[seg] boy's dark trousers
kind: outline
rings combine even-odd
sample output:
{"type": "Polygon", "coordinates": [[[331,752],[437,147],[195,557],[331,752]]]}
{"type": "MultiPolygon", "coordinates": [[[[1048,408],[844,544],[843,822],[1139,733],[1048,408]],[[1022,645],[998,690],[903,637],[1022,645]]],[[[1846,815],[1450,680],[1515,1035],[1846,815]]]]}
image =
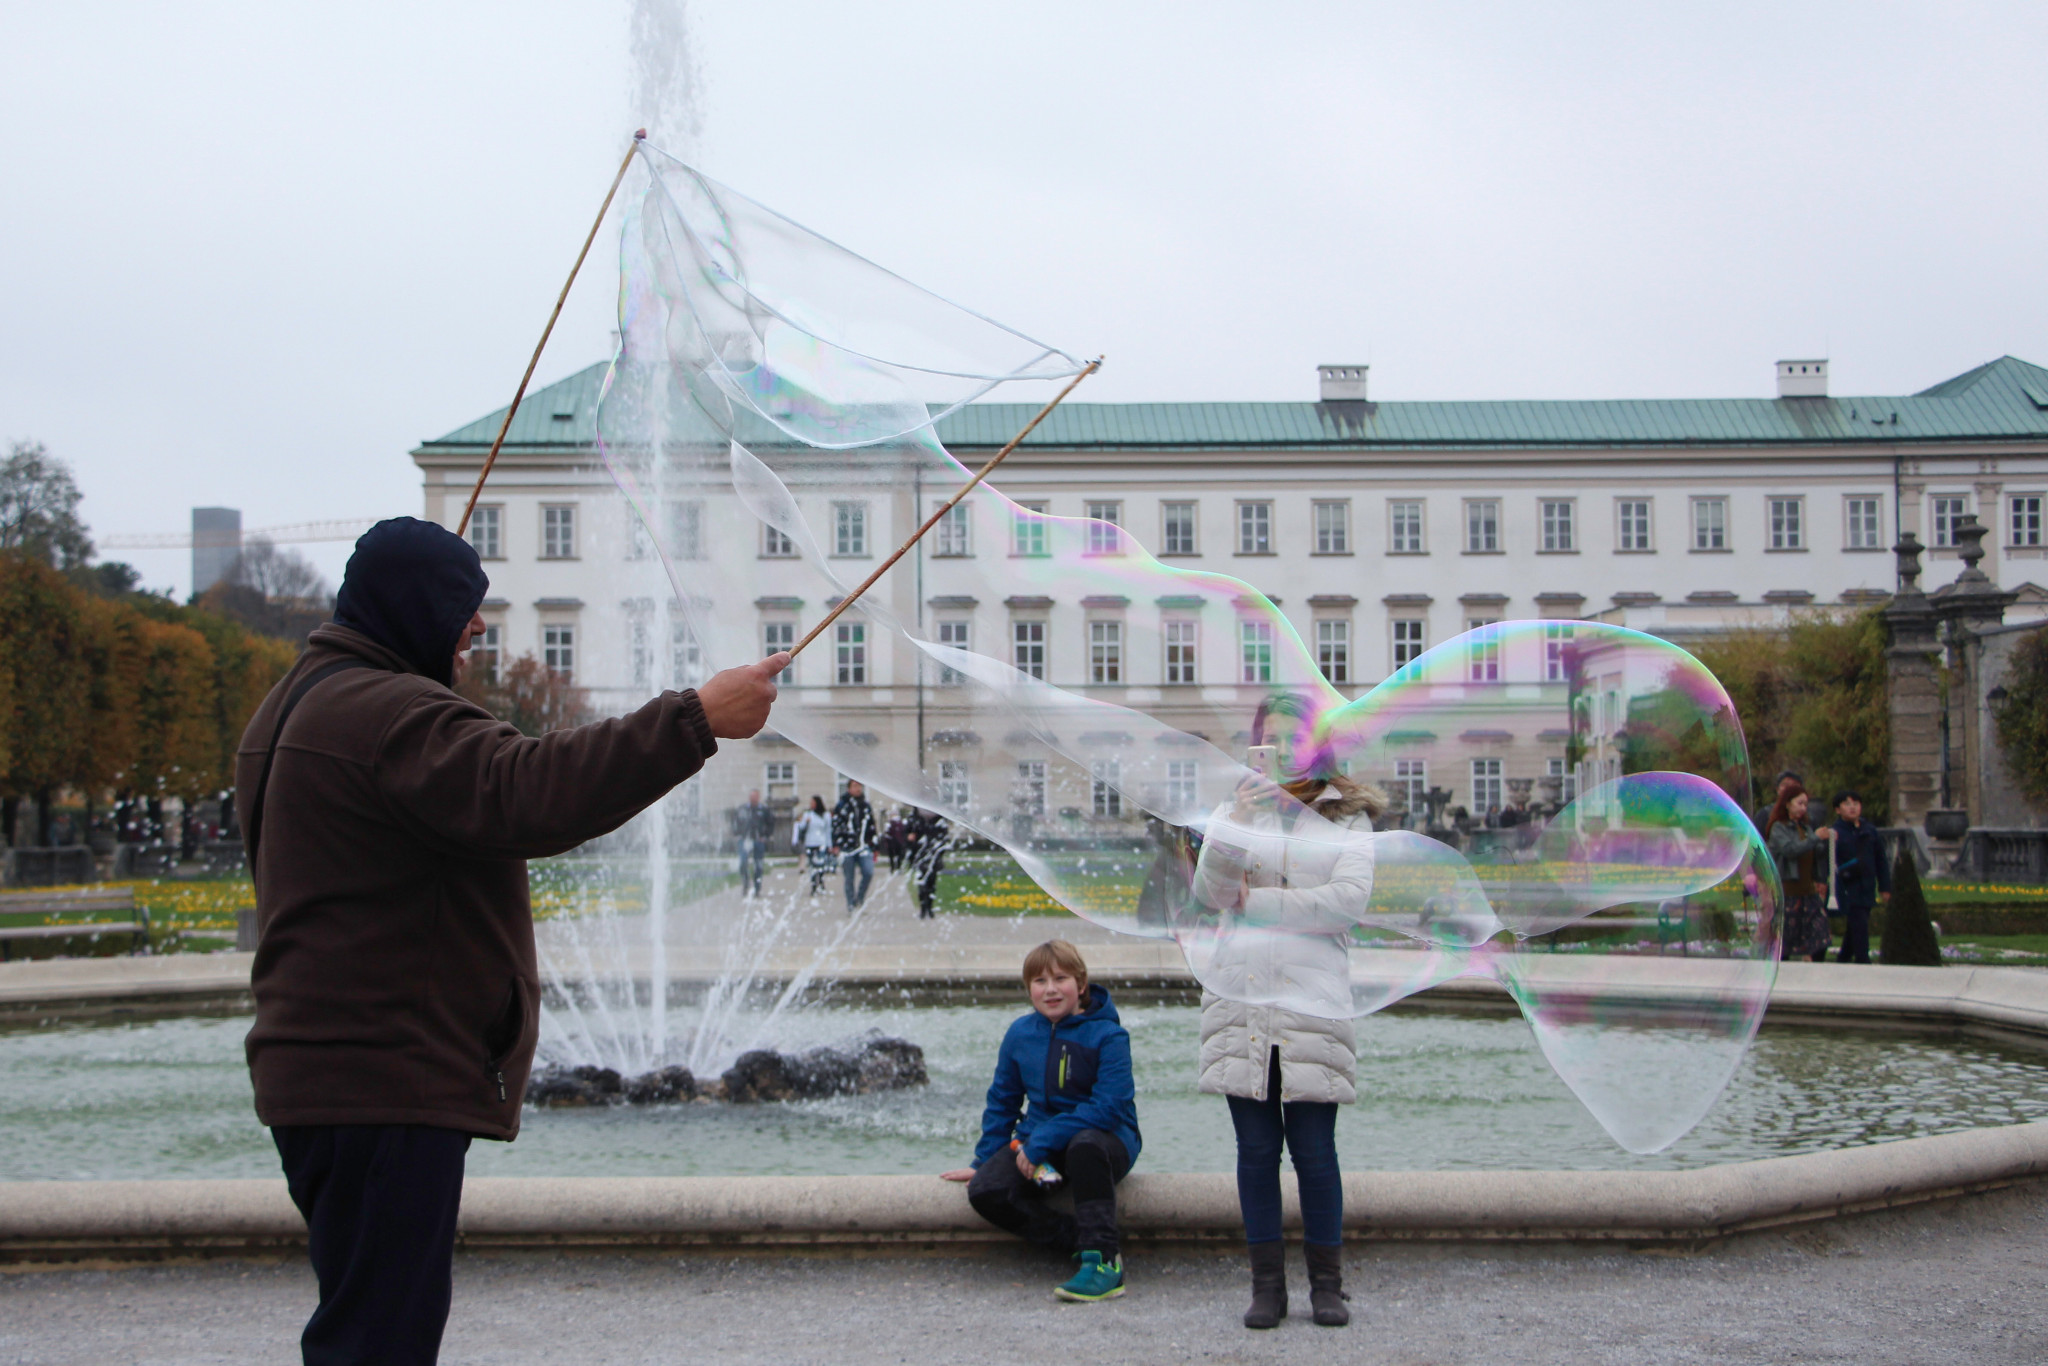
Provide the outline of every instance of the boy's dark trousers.
{"type": "Polygon", "coordinates": [[[1119,1255],[1119,1244],[1115,1186],[1130,1171],[1130,1158],[1120,1139],[1104,1130],[1084,1129],[1075,1135],[1068,1147],[1048,1159],[1073,1197],[1075,1214],[1072,1218],[1049,1207],[1049,1194],[1019,1172],[1016,1152],[1006,1146],[978,1168],[967,1192],[975,1211],[999,1228],[1062,1253],[1095,1250],[1111,1261],[1119,1255]]]}
{"type": "Polygon", "coordinates": [[[453,1248],[469,1134],[416,1125],[323,1125],[273,1128],[292,1199],[308,1223],[310,1252],[321,1299],[301,1338],[306,1366],[410,1366],[434,1363],[450,1307],[453,1248]]]}

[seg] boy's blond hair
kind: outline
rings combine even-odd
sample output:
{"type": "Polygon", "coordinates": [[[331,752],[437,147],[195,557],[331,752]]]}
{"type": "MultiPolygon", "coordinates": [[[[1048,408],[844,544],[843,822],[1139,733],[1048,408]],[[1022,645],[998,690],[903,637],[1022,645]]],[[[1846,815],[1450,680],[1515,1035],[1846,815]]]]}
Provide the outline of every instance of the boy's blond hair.
{"type": "Polygon", "coordinates": [[[1022,980],[1027,990],[1034,979],[1053,967],[1062,970],[1074,978],[1085,1000],[1088,987],[1088,968],[1079,950],[1073,943],[1060,939],[1052,939],[1034,948],[1025,957],[1022,967],[1022,980]]]}

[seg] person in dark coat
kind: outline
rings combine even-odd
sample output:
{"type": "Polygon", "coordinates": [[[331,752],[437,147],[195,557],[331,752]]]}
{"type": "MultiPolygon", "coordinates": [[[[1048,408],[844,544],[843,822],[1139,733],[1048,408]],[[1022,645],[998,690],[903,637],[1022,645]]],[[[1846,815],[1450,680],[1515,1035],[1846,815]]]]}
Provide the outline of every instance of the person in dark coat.
{"type": "Polygon", "coordinates": [[[453,1244],[467,1148],[473,1138],[513,1140],[537,1038],[540,992],[525,859],[560,853],[619,826],[701,768],[720,740],[750,737],[765,723],[785,654],[717,674],[699,689],[661,694],[634,713],[532,739],[452,691],[465,653],[486,628],[478,610],[489,582],[470,543],[434,523],[399,517],[378,523],[356,543],[331,621],[311,632],[305,651],[258,708],[238,746],[235,771],[260,933],[251,979],[257,1017],[245,1043],[259,1121],[271,1128],[293,1200],[307,1221],[320,1301],[300,1339],[307,1363],[432,1363],[450,1304],[453,1244]]]}
{"type": "Polygon", "coordinates": [[[832,812],[832,847],[841,864],[848,914],[860,909],[871,884],[874,871],[874,850],[877,840],[876,821],[862,784],[856,780],[850,782],[832,812]]]}
{"type": "Polygon", "coordinates": [[[1837,903],[1846,920],[1843,938],[1837,952],[1837,962],[1869,964],[1869,922],[1878,899],[1888,898],[1891,890],[1891,875],[1883,837],[1876,828],[1862,817],[1863,805],[1859,793],[1845,789],[1833,799],[1837,848],[1835,887],[1837,903]]]}
{"type": "Polygon", "coordinates": [[[1756,808],[1752,814],[1752,820],[1760,834],[1768,836],[1768,827],[1777,803],[1794,787],[1803,788],[1803,777],[1795,771],[1785,770],[1779,773],[1775,781],[1772,799],[1756,808]]]}
{"type": "Polygon", "coordinates": [[[913,875],[916,879],[919,918],[935,918],[935,895],[937,879],[944,866],[945,854],[950,845],[950,823],[935,812],[916,807],[904,825],[904,839],[913,875]]]}
{"type": "Polygon", "coordinates": [[[738,853],[738,863],[743,895],[759,896],[763,874],[766,848],[773,831],[775,820],[773,810],[762,805],[759,790],[749,790],[747,804],[734,808],[730,819],[738,853]]]}

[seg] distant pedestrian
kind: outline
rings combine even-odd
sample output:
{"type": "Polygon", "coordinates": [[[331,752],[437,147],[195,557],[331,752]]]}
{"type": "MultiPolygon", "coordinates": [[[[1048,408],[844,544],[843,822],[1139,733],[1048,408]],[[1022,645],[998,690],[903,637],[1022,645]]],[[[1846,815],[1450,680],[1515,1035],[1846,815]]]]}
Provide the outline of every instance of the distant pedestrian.
{"type": "Polygon", "coordinates": [[[1803,787],[1803,776],[1789,769],[1780,772],[1775,780],[1773,794],[1770,800],[1756,808],[1752,815],[1752,820],[1760,835],[1768,835],[1768,825],[1777,802],[1793,787],[1803,787]]]}
{"type": "Polygon", "coordinates": [[[904,825],[904,840],[907,846],[907,854],[916,883],[920,918],[935,918],[935,895],[937,880],[944,866],[945,855],[950,843],[950,823],[935,812],[916,807],[904,825]]]}
{"type": "Polygon", "coordinates": [[[1766,843],[1778,866],[1785,899],[1781,920],[1781,958],[1807,957],[1816,962],[1825,961],[1831,933],[1825,906],[1827,885],[1825,844],[1837,835],[1832,826],[1814,830],[1808,820],[1810,800],[1804,788],[1795,782],[1782,791],[1764,827],[1766,843]]]}
{"type": "Polygon", "coordinates": [[[733,810],[731,817],[732,831],[736,839],[743,895],[759,896],[764,868],[766,846],[774,827],[774,812],[762,805],[759,790],[750,790],[746,804],[733,810]]]}
{"type": "Polygon", "coordinates": [[[813,896],[822,890],[824,879],[833,867],[831,848],[831,822],[821,795],[814,794],[809,808],[802,813],[794,824],[792,834],[792,846],[805,861],[811,877],[809,891],[813,896]]]}
{"type": "Polygon", "coordinates": [[[832,816],[832,849],[840,862],[848,913],[856,912],[864,902],[872,881],[874,869],[874,848],[877,841],[876,821],[861,782],[852,779],[835,807],[832,816]]]}
{"type": "Polygon", "coordinates": [[[1863,802],[1855,790],[1844,790],[1833,799],[1837,852],[1835,886],[1837,904],[1845,918],[1844,936],[1837,952],[1837,962],[1869,964],[1869,925],[1872,912],[1879,898],[1890,898],[1891,876],[1883,837],[1874,826],[1862,818],[1863,802]]]}
{"type": "Polygon", "coordinates": [[[884,828],[880,840],[880,850],[887,857],[891,873],[899,871],[910,846],[909,824],[899,807],[891,816],[884,828]]]}

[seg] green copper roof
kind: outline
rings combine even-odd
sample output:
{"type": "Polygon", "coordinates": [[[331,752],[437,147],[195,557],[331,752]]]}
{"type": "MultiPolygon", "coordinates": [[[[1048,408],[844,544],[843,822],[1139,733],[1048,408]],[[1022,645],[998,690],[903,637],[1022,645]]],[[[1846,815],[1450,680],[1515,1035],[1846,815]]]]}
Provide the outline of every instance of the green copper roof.
{"type": "MultiPolygon", "coordinates": [[[[2048,439],[2048,371],[2008,355],[1913,395],[1778,399],[1267,403],[1064,403],[1024,443],[1051,448],[1215,447],[1455,448],[1828,444],[2048,439]]],[[[509,433],[506,444],[525,448],[588,447],[595,441],[595,408],[607,366],[598,364],[527,396],[509,433]]],[[[972,404],[938,421],[939,436],[950,448],[998,447],[1038,411],[1035,403],[972,404]]],[[[488,446],[503,418],[502,409],[421,447],[488,446]]]]}

